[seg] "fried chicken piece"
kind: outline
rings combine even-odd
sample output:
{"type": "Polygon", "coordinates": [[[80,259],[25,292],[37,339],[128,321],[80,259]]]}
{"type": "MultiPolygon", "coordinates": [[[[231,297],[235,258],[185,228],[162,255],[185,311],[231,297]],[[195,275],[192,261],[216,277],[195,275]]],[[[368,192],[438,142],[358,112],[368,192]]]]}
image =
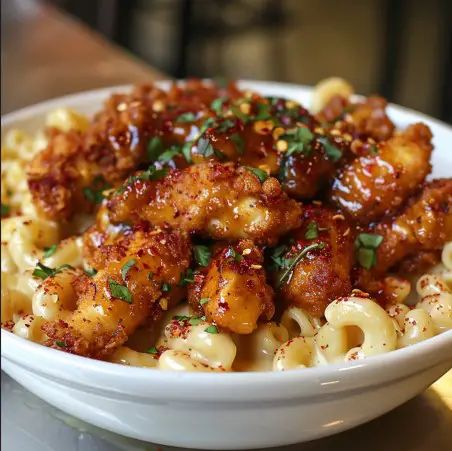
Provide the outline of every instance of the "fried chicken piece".
{"type": "Polygon", "coordinates": [[[72,281],[76,298],[76,309],[62,319],[45,323],[42,327],[49,338],[47,345],[62,348],[68,352],[95,358],[104,358],[126,341],[128,337],[141,325],[147,321],[158,319],[163,311],[168,308],[168,301],[162,299],[163,283],[174,287],[179,283],[181,276],[190,264],[190,243],[186,236],[177,232],[162,232],[155,233],[151,230],[138,230],[120,240],[117,245],[121,250],[96,274],[91,278],[81,274],[72,281]]]}
{"type": "Polygon", "coordinates": [[[272,261],[279,270],[276,274],[276,284],[279,288],[281,298],[286,305],[293,305],[303,308],[313,316],[321,317],[326,307],[332,300],[350,293],[351,287],[350,275],[354,257],[351,228],[343,216],[323,207],[307,206],[304,212],[302,226],[290,234],[290,244],[283,245],[273,250],[272,261]]]}
{"type": "Polygon", "coordinates": [[[412,199],[403,211],[391,221],[386,221],[377,225],[373,233],[383,236],[383,240],[376,252],[376,264],[371,270],[371,274],[375,277],[380,276],[406,258],[430,251],[441,249],[446,242],[452,240],[452,179],[438,179],[426,184],[420,195],[412,199]]]}
{"type": "Polygon", "coordinates": [[[357,158],[343,168],[334,179],[330,195],[332,201],[355,220],[365,224],[376,220],[387,214],[393,214],[401,204],[414,193],[431,170],[430,159],[432,148],[430,129],[426,125],[419,123],[410,126],[402,133],[385,142],[379,144],[376,152],[370,152],[357,158]]]}
{"type": "Polygon", "coordinates": [[[339,95],[334,95],[328,102],[322,110],[316,115],[316,119],[323,124],[330,123],[332,128],[351,135],[355,139],[366,140],[370,138],[378,142],[387,140],[391,138],[395,130],[395,126],[386,113],[387,102],[384,98],[376,96],[370,96],[361,102],[353,103],[339,95]]]}
{"type": "MultiPolygon", "coordinates": [[[[229,163],[222,164],[212,161],[211,162],[194,165],[182,170],[171,171],[167,176],[159,180],[150,180],[146,174],[138,174],[110,198],[106,204],[110,224],[135,223],[144,220],[161,227],[167,225],[175,229],[191,233],[198,233],[216,239],[234,240],[248,238],[260,243],[275,243],[280,236],[299,225],[300,221],[301,205],[286,196],[277,180],[270,177],[262,182],[252,170],[229,163]]],[[[105,229],[105,212],[99,211],[97,225],[100,230],[105,229]]]]}
{"type": "Polygon", "coordinates": [[[201,315],[206,315],[208,321],[214,323],[223,330],[240,334],[249,334],[255,330],[259,319],[270,320],[274,314],[273,291],[266,281],[266,275],[263,266],[263,255],[260,249],[249,240],[243,240],[234,245],[227,246],[218,250],[205,270],[195,276],[195,282],[190,285],[188,299],[193,308],[201,315]]]}
{"type": "Polygon", "coordinates": [[[28,173],[28,182],[34,201],[44,214],[53,219],[69,219],[75,212],[92,209],[91,199],[86,197],[86,190],[98,191],[111,185],[117,185],[141,164],[152,161],[157,158],[151,144],[152,138],[160,153],[174,144],[182,145],[191,132],[190,124],[185,124],[180,117],[195,111],[200,123],[211,114],[210,103],[217,97],[226,93],[233,98],[240,94],[233,84],[226,89],[220,89],[213,85],[193,80],[188,82],[182,87],[175,85],[167,92],[163,91],[155,86],[138,86],[129,94],[114,94],[107,100],[103,109],[94,118],[85,133],[53,131],[48,146],[32,160],[28,173]]]}

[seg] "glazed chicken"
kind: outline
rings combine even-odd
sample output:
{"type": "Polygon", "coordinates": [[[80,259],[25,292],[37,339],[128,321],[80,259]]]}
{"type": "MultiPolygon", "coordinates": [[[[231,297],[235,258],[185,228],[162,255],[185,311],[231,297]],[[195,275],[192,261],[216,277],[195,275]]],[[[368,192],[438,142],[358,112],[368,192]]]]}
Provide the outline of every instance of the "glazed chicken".
{"type": "MultiPolygon", "coordinates": [[[[63,348],[68,352],[96,358],[104,358],[125,342],[130,335],[141,325],[148,321],[156,321],[168,307],[168,300],[162,289],[163,286],[177,286],[190,263],[190,244],[188,238],[177,232],[156,231],[149,228],[135,231],[119,240],[115,249],[106,250],[105,254],[109,256],[104,266],[92,278],[82,273],[75,273],[73,280],[75,310],[61,319],[45,323],[42,328],[49,338],[47,345],[63,348]]],[[[48,278],[43,283],[51,286],[47,289],[52,290],[52,278],[48,278]]],[[[173,301],[180,299],[181,291],[173,301]]]]}
{"type": "Polygon", "coordinates": [[[265,270],[263,266],[263,255],[260,249],[254,245],[252,241],[243,240],[234,245],[230,245],[219,249],[207,268],[195,276],[195,282],[190,286],[188,299],[194,310],[216,324],[222,329],[239,334],[249,334],[257,328],[258,320],[270,320],[273,316],[275,309],[273,302],[273,289],[267,284],[265,270]]]}
{"type": "Polygon", "coordinates": [[[352,287],[350,275],[351,269],[354,262],[353,231],[342,214],[338,214],[323,207],[312,206],[304,210],[302,226],[291,233],[289,241],[274,249],[271,253],[271,259],[275,270],[275,283],[282,301],[287,305],[295,305],[301,307],[314,316],[321,317],[326,306],[333,300],[350,292],[352,287]]]}
{"type": "Polygon", "coordinates": [[[381,97],[373,96],[369,97],[362,101],[355,103],[340,95],[333,95],[320,112],[315,116],[318,121],[322,123],[328,123],[333,129],[340,130],[342,134],[349,133],[354,139],[368,140],[369,138],[375,142],[385,141],[391,138],[396,128],[386,113],[387,101],[381,97]]]}
{"type": "Polygon", "coordinates": [[[380,276],[406,258],[417,255],[419,259],[422,253],[441,249],[445,243],[452,240],[452,179],[439,179],[428,183],[417,197],[412,199],[402,212],[392,220],[378,224],[373,231],[384,238],[376,251],[376,263],[370,272],[375,276],[380,276]]]}
{"type": "MultiPolygon", "coordinates": [[[[107,359],[132,336],[126,347],[133,349],[138,329],[157,334],[166,320],[189,329],[193,326],[210,347],[213,333],[235,346],[229,334],[245,336],[274,327],[268,321],[280,322],[285,308],[295,306],[323,323],[325,309],[333,300],[350,295],[354,289],[364,290],[379,302],[386,296],[398,299],[390,283],[398,282],[392,272],[409,271],[433,265],[446,242],[452,241],[452,178],[425,182],[431,169],[432,135],[428,126],[420,122],[397,132],[387,113],[387,102],[379,97],[351,99],[352,87],[337,78],[323,85],[312,114],[298,102],[277,97],[267,97],[238,88],[232,81],[223,87],[211,82],[193,80],[164,89],[153,86],[136,87],[130,94],[114,94],[84,131],[47,129],[48,146],[34,157],[27,169],[29,191],[40,215],[58,222],[65,238],[75,230],[82,230],[83,259],[79,247],[70,269],[67,264],[48,269],[39,288],[43,300],[49,294],[61,308],[56,317],[41,318],[48,346],[89,357],[107,359]],[[172,308],[187,299],[189,305],[178,306],[184,315],[174,315],[172,308]],[[89,213],[90,227],[75,227],[89,213]],[[339,85],[343,91],[330,94],[339,85]]],[[[65,246],[55,243],[43,249],[38,239],[29,245],[16,233],[15,240],[41,262],[65,246]]],[[[157,357],[169,349],[150,348],[141,343],[139,349],[157,357]]],[[[2,214],[10,215],[12,210],[2,204],[2,214]]],[[[35,272],[26,267],[27,274],[36,282],[35,272]]],[[[272,359],[276,344],[269,350],[272,359]]]]}
{"type": "Polygon", "coordinates": [[[173,170],[163,179],[153,180],[154,176],[143,173],[136,175],[110,197],[106,203],[106,212],[101,208],[98,217],[98,228],[106,231],[105,221],[111,224],[134,223],[144,220],[158,226],[168,226],[190,233],[196,233],[216,239],[233,240],[248,238],[262,244],[275,243],[279,236],[297,227],[300,222],[301,205],[287,196],[276,179],[256,171],[252,168],[240,167],[230,163],[209,162],[191,166],[183,170],[173,170]]]}
{"type": "Polygon", "coordinates": [[[432,148],[430,129],[426,125],[419,123],[408,127],[405,131],[385,142],[378,144],[374,151],[369,150],[343,167],[334,178],[330,195],[331,200],[348,215],[354,220],[366,224],[393,213],[415,192],[431,170],[430,159],[432,148]]]}
{"type": "Polygon", "coordinates": [[[239,94],[232,84],[229,89],[216,88],[195,80],[181,88],[175,85],[167,93],[153,85],[137,87],[129,95],[117,94],[108,99],[103,110],[96,115],[86,131],[81,133],[72,130],[65,132],[50,130],[49,145],[33,159],[28,171],[28,184],[35,203],[46,216],[55,219],[68,219],[74,214],[76,206],[78,212],[83,209],[89,211],[100,200],[103,189],[119,184],[141,164],[154,161],[159,152],[174,144],[181,144],[191,132],[184,115],[191,121],[192,111],[204,118],[210,114],[209,105],[217,96],[226,95],[233,98],[239,94]]]}
{"type": "MultiPolygon", "coordinates": [[[[284,190],[292,196],[302,199],[309,199],[328,184],[337,167],[349,152],[352,136],[363,136],[359,128],[354,132],[355,123],[349,124],[346,129],[336,127],[333,134],[321,128],[317,120],[298,103],[279,98],[267,98],[242,92],[232,83],[225,88],[198,81],[190,81],[183,87],[173,86],[168,93],[154,86],[137,87],[130,95],[114,95],[107,101],[103,110],[97,114],[85,132],[48,130],[49,145],[33,159],[28,170],[28,184],[36,205],[47,217],[60,220],[71,218],[75,211],[90,211],[101,202],[104,190],[118,185],[135,170],[156,160],[178,168],[208,160],[235,161],[242,165],[255,167],[279,178],[284,190]]],[[[356,122],[360,128],[364,119],[356,122]]],[[[362,107],[357,107],[356,114],[362,107]]]]}

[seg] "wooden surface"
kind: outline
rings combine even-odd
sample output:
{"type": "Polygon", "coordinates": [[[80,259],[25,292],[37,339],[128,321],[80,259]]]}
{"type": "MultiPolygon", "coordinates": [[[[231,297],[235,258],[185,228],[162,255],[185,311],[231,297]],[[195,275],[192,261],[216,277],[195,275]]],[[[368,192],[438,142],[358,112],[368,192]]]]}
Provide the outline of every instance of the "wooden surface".
{"type": "MultiPolygon", "coordinates": [[[[2,27],[2,114],[40,101],[70,93],[112,85],[148,81],[165,77],[161,73],[138,60],[131,55],[107,42],[101,37],[74,20],[49,7],[38,6],[24,15],[20,14],[2,27]]],[[[328,450],[405,451],[452,450],[452,372],[450,372],[422,394],[386,415],[367,424],[335,436],[301,445],[292,446],[284,449],[289,450],[324,451],[328,450]]],[[[58,422],[53,414],[56,410],[34,397],[9,379],[2,378],[2,391],[9,396],[9,400],[2,410],[2,426],[8,426],[6,435],[2,434],[2,444],[7,449],[27,449],[16,444],[27,437],[45,444],[45,449],[59,449],[61,434],[70,438],[71,430],[68,425],[75,421],[58,422]],[[39,417],[45,418],[45,426],[33,428],[33,421],[27,422],[25,407],[31,400],[38,405],[39,417]],[[14,416],[14,412],[19,413],[17,420],[14,416]]],[[[108,433],[108,443],[122,444],[117,448],[111,448],[109,444],[106,449],[171,449],[143,444],[108,433]]],[[[85,424],[85,431],[90,431],[97,444],[105,443],[105,432],[85,424]]],[[[68,451],[83,449],[70,446],[71,440],[67,440],[63,448],[68,451]]],[[[74,433],[78,434],[78,428],[73,427],[74,433]]]]}
{"type": "Polygon", "coordinates": [[[3,19],[2,36],[2,114],[38,102],[70,93],[102,87],[120,84],[148,81],[165,77],[163,74],[142,62],[132,55],[106,41],[102,37],[74,19],[50,7],[39,4],[27,11],[10,11],[8,19],[3,19]]]}

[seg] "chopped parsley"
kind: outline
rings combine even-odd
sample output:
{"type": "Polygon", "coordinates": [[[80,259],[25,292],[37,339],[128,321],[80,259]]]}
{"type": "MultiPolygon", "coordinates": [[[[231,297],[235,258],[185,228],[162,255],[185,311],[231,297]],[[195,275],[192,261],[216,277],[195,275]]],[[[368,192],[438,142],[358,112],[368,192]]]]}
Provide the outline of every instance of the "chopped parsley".
{"type": "Polygon", "coordinates": [[[153,280],[154,274],[153,272],[149,272],[148,274],[148,278],[149,280],[153,280]]]}
{"type": "Polygon", "coordinates": [[[270,106],[271,105],[262,103],[257,105],[257,113],[254,117],[254,120],[265,120],[274,119],[271,114],[270,111],[270,106]]]}
{"type": "Polygon", "coordinates": [[[312,221],[308,223],[305,234],[305,238],[309,240],[311,240],[317,238],[319,234],[319,230],[316,222],[314,221],[312,221]]]}
{"type": "Polygon", "coordinates": [[[158,350],[156,347],[157,346],[153,346],[151,347],[145,351],[146,353],[153,354],[153,355],[158,354],[159,351],[158,350]]]}
{"type": "Polygon", "coordinates": [[[84,270],[85,274],[86,274],[91,277],[92,277],[97,274],[98,271],[94,268],[88,268],[84,270]]]}
{"type": "Polygon", "coordinates": [[[173,145],[168,149],[163,152],[158,158],[158,161],[163,162],[167,162],[173,159],[176,155],[180,155],[182,151],[182,147],[175,145],[173,145]]]}
{"type": "Polygon", "coordinates": [[[275,248],[274,248],[272,253],[270,257],[272,260],[274,264],[274,269],[280,269],[285,268],[285,266],[287,259],[284,259],[283,254],[285,254],[287,250],[288,249],[286,245],[280,245],[275,248]]]}
{"type": "Polygon", "coordinates": [[[217,115],[221,113],[223,106],[224,102],[228,99],[224,97],[220,97],[215,99],[211,102],[210,108],[217,114],[217,115]]]}
{"type": "Polygon", "coordinates": [[[210,299],[208,298],[201,298],[199,302],[200,305],[203,305],[209,302],[210,299]]]}
{"type": "Polygon", "coordinates": [[[328,158],[334,162],[338,161],[342,156],[342,152],[338,147],[334,145],[328,137],[324,136],[321,136],[316,139],[323,145],[326,154],[327,154],[328,158]]]}
{"type": "Polygon", "coordinates": [[[1,216],[3,217],[8,215],[10,211],[10,206],[9,206],[5,204],[1,203],[1,216]]]}
{"type": "Polygon", "coordinates": [[[47,258],[53,255],[56,251],[58,246],[57,244],[54,244],[49,247],[45,247],[44,250],[43,257],[46,258],[47,258]]]}
{"type": "Polygon", "coordinates": [[[59,347],[61,347],[66,348],[67,346],[67,344],[63,341],[55,341],[55,344],[59,347]]]}
{"type": "Polygon", "coordinates": [[[91,186],[83,188],[83,193],[86,199],[90,202],[94,204],[98,204],[102,203],[102,202],[105,197],[103,193],[106,189],[111,188],[111,185],[107,182],[105,180],[102,176],[96,176],[93,180],[93,182],[91,186]]]}
{"type": "Polygon", "coordinates": [[[211,334],[218,334],[219,332],[217,326],[213,325],[209,325],[204,331],[211,334]]]}
{"type": "Polygon", "coordinates": [[[193,248],[194,252],[194,256],[196,261],[198,265],[206,267],[209,263],[211,258],[211,253],[209,247],[204,245],[195,245],[193,248]]]}
{"type": "Polygon", "coordinates": [[[182,153],[188,163],[191,163],[192,161],[191,154],[191,150],[193,143],[192,141],[185,143],[182,148],[182,153]]]}
{"type": "Polygon", "coordinates": [[[152,137],[148,143],[147,150],[147,156],[149,161],[152,162],[157,160],[157,159],[163,151],[164,149],[163,143],[161,138],[157,136],[153,137],[153,139],[152,137]]]}
{"type": "Polygon", "coordinates": [[[281,137],[288,142],[288,147],[285,156],[289,156],[295,153],[309,153],[311,149],[310,144],[314,138],[314,134],[306,127],[299,127],[295,129],[287,132],[281,137]]]}
{"type": "Polygon", "coordinates": [[[244,151],[245,143],[243,139],[238,133],[235,133],[230,136],[230,140],[234,143],[236,150],[239,155],[243,155],[244,151]]]}
{"type": "Polygon", "coordinates": [[[367,269],[371,269],[376,264],[377,260],[376,250],[381,244],[383,240],[383,236],[378,234],[366,233],[360,233],[355,241],[356,256],[359,263],[363,268],[367,269]]]}
{"type": "Polygon", "coordinates": [[[193,122],[196,120],[196,116],[194,113],[190,112],[187,112],[180,115],[176,118],[176,122],[179,123],[186,123],[193,122]]]}
{"type": "Polygon", "coordinates": [[[239,253],[232,247],[229,247],[227,252],[226,255],[227,258],[233,258],[236,262],[240,262],[242,260],[243,256],[239,253]]]}
{"type": "Polygon", "coordinates": [[[193,270],[190,268],[188,268],[185,273],[182,274],[181,277],[179,284],[179,285],[184,286],[190,283],[193,283],[194,281],[194,277],[193,270]]]}
{"type": "Polygon", "coordinates": [[[258,168],[247,166],[245,166],[246,169],[254,174],[259,180],[262,183],[269,177],[267,173],[263,170],[258,168]]]}
{"type": "Polygon", "coordinates": [[[134,259],[130,259],[122,266],[121,271],[121,275],[123,280],[126,281],[127,275],[130,269],[136,264],[136,260],[134,259]]]}
{"type": "Polygon", "coordinates": [[[40,278],[44,280],[48,278],[48,277],[52,277],[59,273],[65,269],[74,269],[71,265],[67,264],[64,264],[56,268],[51,268],[46,266],[39,262],[38,262],[32,274],[35,278],[36,277],[40,278]]]}
{"type": "Polygon", "coordinates": [[[212,156],[214,154],[214,150],[208,138],[201,137],[198,141],[197,145],[198,151],[200,154],[206,157],[212,156]]]}
{"type": "Polygon", "coordinates": [[[132,299],[132,295],[128,288],[125,286],[120,284],[114,280],[110,278],[109,277],[108,281],[110,292],[112,296],[113,297],[121,300],[130,304],[133,302],[132,299]]]}
{"type": "Polygon", "coordinates": [[[195,326],[201,323],[204,320],[200,317],[191,317],[189,320],[189,324],[193,326],[195,326]]]}
{"type": "Polygon", "coordinates": [[[170,284],[166,283],[162,283],[161,287],[161,291],[164,292],[170,292],[172,288],[170,284]]]}
{"type": "Polygon", "coordinates": [[[289,259],[285,259],[284,266],[287,268],[279,278],[278,283],[279,288],[291,275],[295,267],[301,260],[304,257],[311,251],[317,249],[323,249],[325,245],[322,243],[315,243],[308,246],[303,249],[294,257],[289,259]]]}
{"type": "Polygon", "coordinates": [[[216,126],[216,130],[222,133],[226,132],[232,128],[236,125],[235,121],[234,121],[230,119],[225,119],[216,126]]]}

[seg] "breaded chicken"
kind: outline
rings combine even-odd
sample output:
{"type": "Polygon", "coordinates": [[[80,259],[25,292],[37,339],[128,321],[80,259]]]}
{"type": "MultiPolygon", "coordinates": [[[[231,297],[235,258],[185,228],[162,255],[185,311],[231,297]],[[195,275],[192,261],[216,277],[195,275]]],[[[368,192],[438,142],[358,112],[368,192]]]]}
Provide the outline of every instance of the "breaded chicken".
{"type": "Polygon", "coordinates": [[[290,233],[288,243],[273,250],[272,255],[273,266],[277,269],[275,283],[279,290],[282,301],[287,305],[293,305],[301,307],[314,316],[321,317],[328,303],[340,296],[344,296],[350,293],[351,285],[350,273],[353,264],[354,254],[351,228],[343,216],[323,207],[311,206],[305,208],[302,227],[290,233]]]}
{"type": "Polygon", "coordinates": [[[118,243],[114,255],[92,278],[85,275],[80,275],[74,279],[73,284],[76,295],[76,309],[65,317],[59,320],[45,323],[42,328],[49,338],[47,345],[61,348],[68,352],[95,358],[104,358],[127,340],[130,335],[143,323],[157,319],[168,306],[167,300],[162,301],[162,297],[170,288],[179,284],[182,275],[190,264],[190,243],[187,237],[177,232],[162,232],[155,233],[150,229],[136,231],[118,243]]]}
{"type": "Polygon", "coordinates": [[[168,93],[154,86],[139,86],[129,94],[115,94],[106,101],[104,109],[95,116],[85,133],[53,131],[48,146],[32,160],[28,173],[28,183],[35,202],[43,213],[52,219],[68,219],[76,211],[92,208],[92,203],[96,203],[103,188],[118,184],[141,164],[154,161],[161,152],[172,145],[183,144],[192,129],[180,118],[194,116],[193,111],[200,117],[199,123],[212,114],[209,107],[213,99],[227,92],[232,98],[239,93],[233,84],[226,91],[199,81],[192,80],[183,87],[174,85],[168,93]]]}
{"type": "Polygon", "coordinates": [[[351,135],[353,138],[362,140],[371,139],[378,142],[387,140],[391,138],[395,130],[395,126],[386,113],[387,101],[383,98],[376,96],[371,96],[359,102],[352,102],[339,95],[332,97],[321,111],[316,115],[316,119],[323,124],[329,123],[332,128],[351,135]]]}
{"type": "MultiPolygon", "coordinates": [[[[183,170],[173,170],[163,179],[153,180],[156,172],[138,174],[132,178],[109,198],[105,205],[109,223],[114,224],[126,223],[133,224],[144,220],[161,227],[167,226],[190,233],[196,233],[216,239],[233,240],[248,238],[258,243],[275,243],[280,236],[297,227],[300,223],[301,205],[287,196],[276,179],[270,177],[263,180],[260,173],[255,173],[253,169],[238,166],[231,163],[220,164],[214,161],[191,166],[183,170]]],[[[98,215],[98,229],[105,230],[105,212],[101,210],[98,215]]]]}
{"type": "Polygon", "coordinates": [[[430,159],[432,148],[430,129],[426,125],[419,123],[408,127],[405,131],[386,142],[380,143],[374,152],[370,152],[357,158],[343,168],[334,179],[330,195],[331,200],[347,214],[352,218],[360,223],[367,224],[384,216],[395,212],[417,189],[431,170],[430,159]]]}
{"type": "Polygon", "coordinates": [[[386,221],[375,226],[374,234],[382,235],[383,239],[376,252],[376,264],[371,270],[372,276],[379,277],[409,256],[418,256],[422,253],[441,249],[445,243],[452,240],[452,179],[439,179],[426,184],[420,195],[412,199],[403,211],[391,221],[386,221]]]}
{"type": "Polygon", "coordinates": [[[243,240],[235,245],[229,245],[217,251],[207,268],[195,276],[195,282],[190,285],[188,299],[193,308],[201,315],[205,315],[209,322],[213,322],[223,330],[240,334],[249,334],[256,329],[258,320],[268,321],[272,318],[275,308],[273,302],[273,291],[266,281],[265,271],[263,267],[263,255],[260,249],[254,245],[252,241],[243,240]]]}

